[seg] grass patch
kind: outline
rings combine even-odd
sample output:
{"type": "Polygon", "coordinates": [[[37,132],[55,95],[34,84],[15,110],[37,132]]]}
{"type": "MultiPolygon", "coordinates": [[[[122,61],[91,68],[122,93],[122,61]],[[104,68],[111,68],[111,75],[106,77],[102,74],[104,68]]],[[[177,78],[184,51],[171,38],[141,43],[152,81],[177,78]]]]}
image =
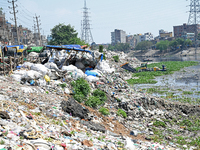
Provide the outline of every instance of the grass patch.
{"type": "Polygon", "coordinates": [[[157,127],[161,126],[162,127],[166,127],[166,124],[164,122],[156,120],[157,121],[153,122],[153,125],[157,127]]]}
{"type": "MultiPolygon", "coordinates": [[[[163,63],[166,66],[167,70],[168,71],[154,71],[150,72],[150,71],[145,72],[141,72],[135,73],[134,72],[133,77],[139,77],[139,79],[130,79],[126,81],[130,84],[153,84],[158,83],[155,81],[151,79],[155,79],[155,76],[160,76],[164,75],[173,74],[174,71],[180,71],[182,68],[191,66],[198,65],[198,62],[192,61],[183,61],[185,62],[179,61],[167,61],[169,62],[165,62],[155,63],[147,65],[147,68],[151,68],[156,67],[162,68],[163,63]]],[[[140,68],[140,67],[135,69],[138,71],[140,68]]]]}
{"type": "Polygon", "coordinates": [[[117,114],[119,116],[123,116],[125,119],[127,116],[126,112],[121,109],[118,109],[117,114]]]}
{"type": "Polygon", "coordinates": [[[191,91],[183,91],[184,96],[185,95],[190,95],[194,93],[191,91]]]}
{"type": "Polygon", "coordinates": [[[99,112],[100,112],[104,115],[109,115],[110,114],[108,109],[103,107],[102,106],[99,110],[99,112]]]}
{"type": "Polygon", "coordinates": [[[118,56],[113,56],[113,59],[116,61],[114,62],[119,62],[119,56],[117,55],[118,56]]]}

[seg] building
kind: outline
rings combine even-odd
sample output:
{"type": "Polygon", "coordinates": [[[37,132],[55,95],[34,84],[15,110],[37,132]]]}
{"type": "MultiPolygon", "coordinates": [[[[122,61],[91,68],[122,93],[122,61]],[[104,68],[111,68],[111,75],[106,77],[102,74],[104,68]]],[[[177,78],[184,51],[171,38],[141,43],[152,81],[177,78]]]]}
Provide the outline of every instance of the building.
{"type": "Polygon", "coordinates": [[[11,24],[9,23],[8,22],[5,17],[5,12],[4,14],[0,8],[0,40],[1,44],[9,44],[9,45],[11,44],[12,36],[10,30],[10,28],[11,24]]]}
{"type": "Polygon", "coordinates": [[[145,34],[140,36],[140,42],[145,41],[149,41],[154,40],[153,34],[149,32],[145,33],[145,34]]]}
{"type": "Polygon", "coordinates": [[[113,44],[122,43],[126,43],[126,32],[122,30],[116,29],[115,28],[114,32],[111,32],[111,43],[113,44]]]}
{"type": "Polygon", "coordinates": [[[127,36],[126,37],[126,43],[128,43],[129,44],[131,48],[135,48],[135,47],[137,43],[137,41],[135,37],[134,39],[134,35],[129,35],[127,36]]]}
{"type": "MultiPolygon", "coordinates": [[[[181,37],[187,33],[195,33],[195,31],[196,25],[192,25],[182,24],[184,25],[175,26],[173,27],[174,33],[174,37],[177,38],[181,37]]],[[[200,32],[200,24],[197,24],[197,34],[199,34],[200,32]]]]}
{"type": "Polygon", "coordinates": [[[22,44],[29,44],[33,42],[33,36],[32,31],[27,28],[23,27],[22,26],[21,24],[18,28],[19,37],[21,45],[22,44]]]}

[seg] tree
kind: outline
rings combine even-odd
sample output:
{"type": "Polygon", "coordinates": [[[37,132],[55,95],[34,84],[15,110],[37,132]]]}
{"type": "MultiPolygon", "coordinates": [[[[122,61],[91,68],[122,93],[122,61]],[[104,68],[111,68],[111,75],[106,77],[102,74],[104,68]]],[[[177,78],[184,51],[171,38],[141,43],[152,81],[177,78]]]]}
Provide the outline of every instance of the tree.
{"type": "Polygon", "coordinates": [[[158,42],[156,45],[156,49],[159,49],[160,51],[167,50],[169,46],[169,41],[165,40],[165,41],[158,42]]]}
{"type": "Polygon", "coordinates": [[[138,43],[135,49],[138,50],[146,50],[152,47],[153,43],[149,41],[143,41],[139,43],[138,43]]]}
{"type": "Polygon", "coordinates": [[[51,30],[52,40],[48,43],[51,45],[61,45],[59,44],[64,45],[71,44],[86,45],[86,43],[76,36],[78,35],[78,34],[74,28],[75,27],[73,27],[69,24],[70,25],[59,24],[57,25],[52,29],[51,30]]]}
{"type": "Polygon", "coordinates": [[[113,46],[111,45],[108,46],[108,50],[115,51],[122,51],[126,52],[126,51],[130,50],[130,44],[126,43],[119,43],[113,46]]]}
{"type": "Polygon", "coordinates": [[[103,52],[103,45],[100,45],[99,48],[99,52],[103,52]]]}

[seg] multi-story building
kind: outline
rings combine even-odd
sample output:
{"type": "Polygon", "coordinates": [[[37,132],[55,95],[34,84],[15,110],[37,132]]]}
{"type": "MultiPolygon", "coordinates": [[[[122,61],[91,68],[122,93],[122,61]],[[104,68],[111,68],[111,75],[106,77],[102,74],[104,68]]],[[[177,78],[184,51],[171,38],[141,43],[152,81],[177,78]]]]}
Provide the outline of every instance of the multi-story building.
{"type": "Polygon", "coordinates": [[[4,14],[0,8],[0,42],[3,44],[11,44],[11,40],[12,38],[10,30],[10,25],[12,24],[8,23],[8,22],[5,17],[5,12],[4,14]]]}
{"type": "Polygon", "coordinates": [[[122,43],[126,43],[126,32],[122,30],[117,29],[116,28],[114,32],[111,32],[111,43],[113,44],[122,43]]]}
{"type": "Polygon", "coordinates": [[[148,33],[144,33],[146,34],[140,36],[140,42],[145,41],[149,41],[154,40],[153,34],[149,32],[148,33]]]}
{"type": "Polygon", "coordinates": [[[136,44],[137,44],[137,40],[135,39],[133,35],[130,35],[126,36],[126,43],[130,44],[131,49],[132,48],[135,48],[136,44]]]}
{"type": "Polygon", "coordinates": [[[161,40],[164,39],[171,38],[173,36],[172,33],[172,32],[165,31],[162,29],[160,30],[159,31],[159,36],[161,40]]]}
{"type": "Polygon", "coordinates": [[[197,34],[199,34],[200,32],[200,24],[192,25],[191,25],[184,24],[179,26],[175,26],[173,27],[174,33],[174,37],[177,38],[182,37],[182,36],[186,34],[184,33],[195,33],[196,25],[197,27],[197,34]]]}
{"type": "Polygon", "coordinates": [[[28,44],[32,43],[33,39],[33,35],[31,30],[27,29],[29,28],[22,27],[22,26],[21,24],[18,28],[19,37],[21,45],[22,44],[28,44]]]}

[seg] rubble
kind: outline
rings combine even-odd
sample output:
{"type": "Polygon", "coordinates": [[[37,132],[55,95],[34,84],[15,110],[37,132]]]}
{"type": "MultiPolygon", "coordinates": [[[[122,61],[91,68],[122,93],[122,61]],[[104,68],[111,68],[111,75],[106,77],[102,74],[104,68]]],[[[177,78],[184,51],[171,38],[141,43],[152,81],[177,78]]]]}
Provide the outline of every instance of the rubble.
{"type": "MultiPolygon", "coordinates": [[[[125,149],[129,150],[138,149],[179,149],[178,146],[172,143],[164,144],[160,144],[153,142],[149,136],[154,136],[153,127],[158,130],[163,129],[166,123],[156,126],[154,122],[156,120],[162,122],[167,119],[174,119],[177,114],[186,117],[193,115],[200,115],[200,111],[199,107],[190,106],[183,104],[169,102],[163,99],[151,96],[141,92],[133,87],[129,86],[126,80],[131,77],[132,73],[124,70],[120,66],[128,61],[130,66],[135,68],[141,64],[136,58],[130,57],[122,52],[118,54],[114,52],[104,51],[106,56],[107,60],[100,60],[99,58],[102,54],[96,51],[91,54],[87,53],[80,54],[71,52],[69,55],[66,51],[55,52],[51,57],[48,49],[39,55],[42,57],[49,57],[48,61],[44,64],[38,63],[26,62],[19,64],[19,68],[14,70],[10,76],[0,76],[0,99],[1,103],[0,112],[0,130],[1,128],[0,138],[1,144],[0,149],[24,149],[31,150],[40,149],[38,150],[49,149],[61,150],[68,149],[110,149],[125,149]],[[70,83],[79,78],[83,78],[88,81],[91,91],[99,89],[105,92],[107,97],[106,103],[101,106],[109,109],[110,113],[107,117],[97,111],[100,106],[96,109],[89,108],[82,103],[75,101],[73,97],[74,91],[70,83]],[[127,115],[127,117],[117,116],[117,109],[122,109],[127,115]],[[114,62],[113,57],[119,54],[120,62],[114,62]]],[[[28,57],[40,57],[33,52],[30,52],[28,57]]],[[[170,125],[167,125],[176,129],[180,126],[170,125]]],[[[168,137],[169,141],[172,138],[168,137]]]]}

